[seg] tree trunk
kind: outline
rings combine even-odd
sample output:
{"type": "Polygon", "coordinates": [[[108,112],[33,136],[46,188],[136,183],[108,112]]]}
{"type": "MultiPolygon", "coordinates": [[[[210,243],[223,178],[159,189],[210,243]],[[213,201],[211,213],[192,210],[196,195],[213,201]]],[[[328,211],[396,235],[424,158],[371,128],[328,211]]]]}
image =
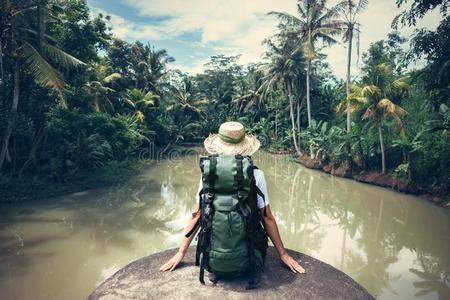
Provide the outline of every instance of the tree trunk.
{"type": "Polygon", "coordinates": [[[350,105],[349,98],[350,92],[351,64],[352,43],[353,35],[353,28],[350,28],[350,32],[348,44],[348,48],[347,67],[347,76],[346,85],[347,105],[347,132],[349,133],[351,129],[351,120],[350,105]]]}
{"type": "Polygon", "coordinates": [[[4,80],[4,76],[3,59],[3,50],[2,46],[3,47],[1,39],[1,36],[0,39],[0,83],[3,84],[4,80]]]}
{"type": "Polygon", "coordinates": [[[16,60],[14,70],[14,83],[13,98],[11,110],[9,116],[7,127],[4,134],[2,142],[2,148],[0,154],[0,172],[6,159],[10,163],[11,159],[9,152],[9,146],[10,138],[12,133],[15,128],[19,98],[20,89],[19,80],[19,71],[20,67],[18,59],[16,60]]]}
{"type": "Polygon", "coordinates": [[[275,140],[278,141],[278,116],[279,118],[278,113],[278,112],[276,109],[275,116],[275,140]]]}
{"type": "Polygon", "coordinates": [[[408,183],[411,183],[412,181],[412,177],[411,164],[411,160],[410,153],[408,153],[407,156],[407,163],[408,169],[407,167],[408,175],[408,183]]]}
{"type": "Polygon", "coordinates": [[[296,153],[299,154],[299,149],[297,144],[296,129],[295,123],[294,110],[292,96],[292,90],[290,82],[287,82],[286,85],[288,94],[290,110],[290,114],[293,132],[293,140],[296,153]]]}
{"type": "MultiPolygon", "coordinates": [[[[310,94],[310,76],[311,66],[311,62],[312,61],[308,60],[307,69],[307,109],[308,123],[308,127],[311,127],[312,123],[311,111],[310,94]]],[[[312,160],[314,157],[313,151],[313,147],[311,143],[310,144],[309,146],[310,156],[312,160]]]]}
{"type": "Polygon", "coordinates": [[[383,136],[383,132],[381,124],[379,124],[378,127],[379,135],[380,147],[382,159],[382,174],[385,174],[386,172],[385,154],[385,150],[383,136]]]}
{"type": "Polygon", "coordinates": [[[297,129],[297,143],[299,148],[299,152],[301,151],[300,140],[300,99],[298,99],[297,104],[297,110],[296,108],[297,113],[296,117],[297,129]]]}
{"type": "Polygon", "coordinates": [[[308,123],[308,127],[312,126],[311,125],[312,120],[311,113],[310,94],[310,75],[311,61],[309,60],[308,59],[306,84],[307,86],[306,90],[307,94],[307,109],[308,123]]]}
{"type": "Polygon", "coordinates": [[[23,173],[31,163],[36,164],[36,154],[39,147],[45,135],[45,124],[39,128],[39,129],[34,139],[33,144],[31,148],[30,153],[26,161],[20,169],[18,177],[21,178],[23,173]]]}
{"type": "Polygon", "coordinates": [[[37,44],[38,48],[37,49],[40,54],[42,50],[42,33],[43,29],[42,18],[42,5],[41,1],[38,1],[36,9],[37,25],[37,44]]]}

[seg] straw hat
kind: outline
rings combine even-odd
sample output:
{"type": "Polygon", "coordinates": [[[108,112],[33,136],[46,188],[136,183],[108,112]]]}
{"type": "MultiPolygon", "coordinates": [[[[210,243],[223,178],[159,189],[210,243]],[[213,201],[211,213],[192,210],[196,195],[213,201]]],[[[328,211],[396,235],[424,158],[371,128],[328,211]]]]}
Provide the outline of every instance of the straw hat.
{"type": "Polygon", "coordinates": [[[236,154],[247,155],[251,155],[259,149],[260,143],[256,136],[252,135],[246,135],[244,127],[240,122],[226,122],[220,125],[219,134],[211,134],[204,140],[204,147],[209,154],[219,154],[232,155],[236,154]]]}

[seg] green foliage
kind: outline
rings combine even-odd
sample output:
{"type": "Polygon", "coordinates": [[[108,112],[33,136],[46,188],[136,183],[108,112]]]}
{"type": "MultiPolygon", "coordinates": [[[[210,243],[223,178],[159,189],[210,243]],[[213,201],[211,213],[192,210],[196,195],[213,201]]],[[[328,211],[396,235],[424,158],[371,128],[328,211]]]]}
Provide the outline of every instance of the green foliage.
{"type": "MultiPolygon", "coordinates": [[[[328,8],[325,1],[298,0],[297,14],[274,13],[280,20],[277,34],[266,39],[267,50],[263,61],[244,66],[238,65],[239,55],[213,55],[202,73],[192,76],[167,67],[174,59],[164,50],[139,42],[127,42],[113,37],[108,26],[110,17],[102,15],[92,16],[85,1],[1,1],[0,28],[9,28],[0,32],[0,76],[0,133],[10,128],[14,147],[3,147],[4,165],[0,167],[0,181],[9,182],[22,175],[48,174],[54,178],[75,177],[94,169],[101,170],[117,162],[137,157],[152,144],[164,153],[181,146],[183,142],[200,142],[211,132],[216,132],[221,123],[228,120],[240,120],[251,134],[256,134],[265,146],[276,149],[296,149],[300,154],[306,150],[324,163],[350,163],[354,171],[378,170],[384,153],[387,172],[428,188],[447,190],[450,185],[450,171],[447,167],[450,156],[449,28],[448,1],[411,1],[411,8],[396,19],[401,24],[412,25],[429,10],[438,7],[444,17],[436,31],[418,29],[411,40],[411,48],[406,50],[406,39],[394,31],[383,40],[374,42],[363,56],[362,74],[353,81],[348,98],[345,82],[335,78],[320,47],[335,43],[337,34],[343,34],[344,41],[350,41],[351,34],[359,35],[357,13],[366,7],[367,1],[340,1],[336,7],[328,8]],[[424,68],[410,72],[407,64],[419,58],[426,58],[427,64],[424,68]],[[342,113],[348,102],[352,114],[350,132],[346,131],[346,117],[342,113]],[[14,95],[20,94],[17,110],[11,109],[14,95]],[[15,84],[15,67],[18,71],[19,84],[15,84]],[[12,12],[31,6],[20,13],[12,12]],[[11,29],[15,35],[4,34],[11,29]],[[13,93],[19,86],[21,93],[13,93]],[[311,86],[307,90],[307,77],[311,86]]],[[[401,6],[407,1],[399,0],[397,4],[401,6]]]]}
{"type": "Polygon", "coordinates": [[[144,141],[145,137],[137,119],[133,116],[119,115],[114,117],[104,113],[83,114],[76,110],[65,110],[60,108],[56,108],[49,113],[48,132],[48,138],[54,142],[46,149],[47,155],[50,159],[49,164],[43,167],[48,168],[56,175],[67,170],[70,172],[75,172],[80,169],[88,169],[102,166],[108,161],[112,159],[117,160],[121,160],[136,153],[144,141]]]}
{"type": "Polygon", "coordinates": [[[398,178],[407,178],[409,172],[410,166],[410,164],[408,163],[403,163],[399,165],[398,165],[393,172],[393,175],[398,178]]]}
{"type": "MultiPolygon", "coordinates": [[[[450,8],[450,0],[412,0],[410,10],[406,10],[394,18],[391,26],[396,27],[400,24],[403,25],[413,26],[416,25],[417,20],[423,18],[430,10],[434,10],[435,8],[439,8],[441,15],[445,17],[448,13],[450,8]]],[[[396,3],[399,8],[410,2],[406,0],[396,0],[396,3]]]]}
{"type": "Polygon", "coordinates": [[[450,16],[447,16],[440,24],[435,32],[423,29],[418,30],[411,42],[411,46],[410,55],[417,59],[423,57],[428,61],[427,66],[418,72],[416,76],[420,77],[425,90],[428,94],[426,100],[429,108],[435,111],[439,110],[441,104],[445,104],[446,106],[450,106],[450,20],[450,16]]]}

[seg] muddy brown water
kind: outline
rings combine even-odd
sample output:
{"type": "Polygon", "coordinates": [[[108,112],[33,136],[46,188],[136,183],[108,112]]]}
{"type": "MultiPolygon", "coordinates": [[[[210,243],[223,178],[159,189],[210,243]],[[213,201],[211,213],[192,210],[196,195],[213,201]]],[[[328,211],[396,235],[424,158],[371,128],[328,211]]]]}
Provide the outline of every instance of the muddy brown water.
{"type": "MultiPolygon", "coordinates": [[[[131,261],[156,252],[177,246],[183,234],[184,225],[190,213],[200,176],[195,149],[191,149],[187,156],[172,155],[172,159],[151,162],[141,174],[118,185],[40,201],[0,205],[0,299],[47,300],[52,299],[83,300],[98,284],[131,261]]],[[[403,194],[314,171],[290,161],[289,157],[259,152],[254,158],[256,164],[264,171],[268,183],[269,199],[286,247],[302,252],[328,263],[352,277],[378,299],[450,299],[450,210],[435,206],[417,197],[403,194]]]]}

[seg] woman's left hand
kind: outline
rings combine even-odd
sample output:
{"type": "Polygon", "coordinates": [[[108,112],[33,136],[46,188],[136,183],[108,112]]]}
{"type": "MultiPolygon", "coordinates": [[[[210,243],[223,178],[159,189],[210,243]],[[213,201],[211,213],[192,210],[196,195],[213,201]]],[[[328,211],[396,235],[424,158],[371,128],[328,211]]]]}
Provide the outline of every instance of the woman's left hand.
{"type": "Polygon", "coordinates": [[[281,259],[285,265],[286,264],[294,273],[306,273],[303,267],[287,253],[286,253],[282,255],[281,254],[281,259]]]}

